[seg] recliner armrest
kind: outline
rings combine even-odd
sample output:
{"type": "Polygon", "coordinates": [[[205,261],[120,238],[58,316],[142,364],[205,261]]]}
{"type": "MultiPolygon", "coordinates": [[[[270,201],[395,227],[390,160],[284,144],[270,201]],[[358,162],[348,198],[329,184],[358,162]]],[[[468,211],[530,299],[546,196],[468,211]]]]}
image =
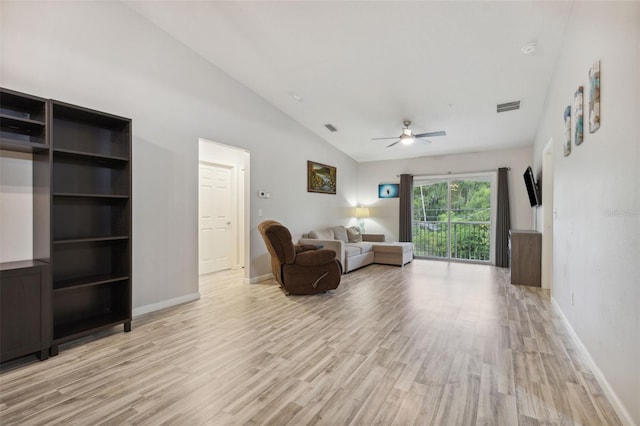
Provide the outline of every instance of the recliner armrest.
{"type": "Polygon", "coordinates": [[[333,250],[323,249],[319,249],[317,250],[303,252],[297,255],[294,261],[294,264],[305,266],[318,266],[327,264],[336,261],[336,254],[333,250]]]}
{"type": "Polygon", "coordinates": [[[340,240],[328,240],[305,238],[303,238],[298,241],[299,244],[303,244],[322,245],[322,248],[332,250],[336,253],[337,258],[342,265],[344,265],[345,258],[345,254],[344,243],[340,240]]]}
{"type": "Polygon", "coordinates": [[[310,244],[298,244],[294,247],[297,254],[308,251],[318,250],[320,248],[318,245],[310,244]]]}

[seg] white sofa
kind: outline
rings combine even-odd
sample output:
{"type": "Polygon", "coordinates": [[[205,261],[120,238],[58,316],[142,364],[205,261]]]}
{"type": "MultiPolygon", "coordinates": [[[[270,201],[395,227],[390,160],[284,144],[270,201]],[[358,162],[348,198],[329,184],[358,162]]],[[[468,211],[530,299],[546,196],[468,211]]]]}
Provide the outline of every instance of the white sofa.
{"type": "Polygon", "coordinates": [[[413,244],[404,242],[386,243],[384,234],[360,234],[356,227],[346,228],[341,225],[320,230],[315,230],[303,235],[299,242],[301,244],[311,244],[335,251],[345,273],[373,263],[377,263],[403,266],[413,259],[413,244]]]}

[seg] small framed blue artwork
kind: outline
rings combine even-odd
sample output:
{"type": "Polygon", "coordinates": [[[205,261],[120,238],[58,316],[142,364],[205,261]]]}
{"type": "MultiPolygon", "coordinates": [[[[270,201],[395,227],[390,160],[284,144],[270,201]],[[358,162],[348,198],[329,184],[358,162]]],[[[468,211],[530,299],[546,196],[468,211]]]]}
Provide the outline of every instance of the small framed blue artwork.
{"type": "Polygon", "coordinates": [[[380,184],[378,190],[378,194],[379,198],[398,198],[399,196],[399,184],[380,184]]]}

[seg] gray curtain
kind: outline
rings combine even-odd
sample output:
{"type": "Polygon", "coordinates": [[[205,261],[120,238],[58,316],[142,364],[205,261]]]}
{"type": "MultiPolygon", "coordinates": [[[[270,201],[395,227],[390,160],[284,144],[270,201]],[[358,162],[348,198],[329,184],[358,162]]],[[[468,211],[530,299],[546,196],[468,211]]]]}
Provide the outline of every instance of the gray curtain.
{"type": "Polygon", "coordinates": [[[499,168],[498,172],[497,205],[496,241],[496,266],[505,267],[509,267],[509,260],[508,245],[510,225],[510,213],[508,189],[508,168],[499,168]]]}
{"type": "Polygon", "coordinates": [[[402,174],[400,177],[400,182],[399,219],[399,242],[412,242],[412,217],[413,195],[413,176],[408,174],[402,174]]]}

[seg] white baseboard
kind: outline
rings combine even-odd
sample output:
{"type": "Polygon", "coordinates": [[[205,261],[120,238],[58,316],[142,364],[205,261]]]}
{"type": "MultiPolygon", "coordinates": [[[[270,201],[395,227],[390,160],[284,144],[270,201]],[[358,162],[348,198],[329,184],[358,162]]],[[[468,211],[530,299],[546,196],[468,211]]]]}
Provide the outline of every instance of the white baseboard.
{"type": "Polygon", "coordinates": [[[553,297],[550,298],[555,308],[573,340],[578,348],[582,353],[588,366],[599,384],[602,388],[607,398],[612,405],[618,416],[624,425],[629,426],[637,425],[633,420],[631,415],[622,403],[604,376],[602,372],[598,367],[585,346],[578,336],[562,310],[553,297]]]}
{"type": "Polygon", "coordinates": [[[271,273],[267,273],[269,274],[266,274],[251,278],[244,278],[244,283],[247,284],[253,284],[264,281],[269,280],[274,278],[273,274],[271,273]]]}
{"type": "Polygon", "coordinates": [[[200,293],[198,292],[182,296],[152,304],[145,305],[137,308],[134,308],[132,313],[134,318],[145,314],[177,305],[181,304],[186,303],[200,299],[200,293]]]}

